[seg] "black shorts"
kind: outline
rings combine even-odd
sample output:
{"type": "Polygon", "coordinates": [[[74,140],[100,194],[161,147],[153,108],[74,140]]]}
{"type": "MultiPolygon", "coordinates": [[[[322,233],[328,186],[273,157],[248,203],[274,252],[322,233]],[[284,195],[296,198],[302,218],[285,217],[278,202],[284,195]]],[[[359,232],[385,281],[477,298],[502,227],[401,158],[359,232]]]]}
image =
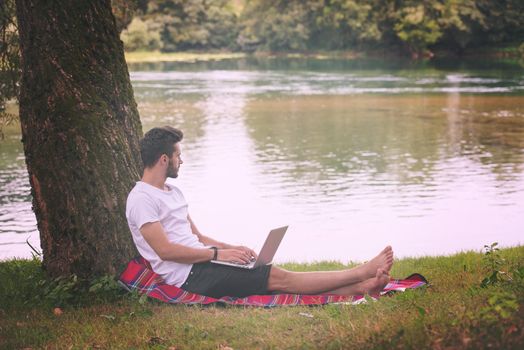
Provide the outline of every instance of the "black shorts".
{"type": "Polygon", "coordinates": [[[181,288],[190,292],[215,298],[220,298],[224,296],[241,297],[245,297],[251,295],[259,295],[270,294],[267,289],[271,265],[266,265],[258,267],[254,269],[246,269],[212,263],[208,262],[194,264],[188,277],[181,288]]]}

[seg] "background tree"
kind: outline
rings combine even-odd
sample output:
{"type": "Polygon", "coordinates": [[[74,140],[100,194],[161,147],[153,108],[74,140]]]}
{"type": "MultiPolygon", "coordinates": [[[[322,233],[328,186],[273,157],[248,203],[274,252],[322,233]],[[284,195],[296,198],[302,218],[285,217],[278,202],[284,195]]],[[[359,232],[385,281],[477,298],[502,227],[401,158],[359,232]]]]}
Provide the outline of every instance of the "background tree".
{"type": "Polygon", "coordinates": [[[445,44],[446,47],[459,53],[462,51],[475,40],[475,31],[486,30],[486,24],[485,15],[478,9],[476,0],[449,0],[444,3],[442,14],[438,21],[443,30],[443,34],[441,44],[445,44]]]}
{"type": "Polygon", "coordinates": [[[217,0],[213,1],[199,0],[156,0],[148,2],[146,13],[141,18],[147,23],[149,31],[159,31],[162,42],[162,51],[169,52],[192,49],[204,49],[231,48],[234,44],[237,34],[236,14],[229,0],[217,0]]]}
{"type": "Polygon", "coordinates": [[[7,101],[18,99],[18,87],[20,76],[20,66],[18,40],[18,32],[15,14],[15,6],[13,0],[6,0],[0,3],[0,140],[4,137],[2,131],[5,126],[15,121],[18,116],[7,112],[6,107],[7,101]]]}
{"type": "Polygon", "coordinates": [[[324,48],[331,49],[342,49],[350,47],[359,47],[367,45],[373,45],[381,40],[382,34],[378,26],[380,22],[375,19],[377,12],[371,1],[339,0],[328,0],[321,6],[315,22],[318,27],[316,32],[309,41],[318,45],[325,45],[324,48]]]}
{"type": "MultiPolygon", "coordinates": [[[[112,11],[115,17],[117,30],[119,34],[130,24],[139,6],[139,0],[111,0],[112,11]]],[[[141,2],[140,5],[144,6],[144,2],[141,2]]]]}
{"type": "MultiPolygon", "coordinates": [[[[16,17],[15,0],[2,0],[0,3],[0,141],[3,136],[3,128],[7,125],[13,123],[18,119],[18,115],[6,112],[6,105],[9,101],[13,101],[17,102],[19,91],[19,82],[21,74],[20,66],[18,36],[18,31],[16,17]]],[[[112,9],[116,19],[118,33],[128,26],[135,14],[140,11],[145,12],[149,0],[111,0],[112,9]]]]}
{"type": "Polygon", "coordinates": [[[393,29],[398,37],[407,45],[408,49],[414,58],[418,58],[428,51],[429,46],[436,43],[439,38],[443,35],[442,29],[438,21],[443,10],[442,4],[432,1],[415,1],[405,1],[405,6],[399,9],[396,13],[396,22],[393,29]]]}
{"type": "Polygon", "coordinates": [[[130,23],[128,27],[121,33],[121,38],[127,51],[149,50],[150,51],[158,50],[162,48],[162,44],[159,25],[153,21],[144,21],[139,17],[135,17],[130,23]]]}
{"type": "Polygon", "coordinates": [[[124,213],[127,194],[139,177],[140,167],[138,143],[141,127],[122,47],[109,0],[101,1],[73,1],[16,0],[16,5],[22,62],[22,73],[20,99],[20,117],[25,156],[32,190],[33,206],[40,233],[44,267],[52,277],[73,273],[83,277],[117,272],[136,252],[129,233],[124,213]]]}
{"type": "Polygon", "coordinates": [[[295,0],[288,1],[280,0],[275,0],[271,1],[248,1],[241,18],[241,27],[238,39],[238,43],[243,50],[250,51],[255,49],[269,51],[302,51],[307,49],[311,32],[315,27],[314,21],[315,15],[319,9],[318,6],[322,5],[322,1],[309,1],[307,2],[295,0]]]}
{"type": "Polygon", "coordinates": [[[480,27],[476,33],[477,45],[510,42],[524,43],[524,1],[520,0],[501,0],[497,1],[485,0],[477,0],[476,5],[479,10],[485,18],[485,25],[480,27]]]}

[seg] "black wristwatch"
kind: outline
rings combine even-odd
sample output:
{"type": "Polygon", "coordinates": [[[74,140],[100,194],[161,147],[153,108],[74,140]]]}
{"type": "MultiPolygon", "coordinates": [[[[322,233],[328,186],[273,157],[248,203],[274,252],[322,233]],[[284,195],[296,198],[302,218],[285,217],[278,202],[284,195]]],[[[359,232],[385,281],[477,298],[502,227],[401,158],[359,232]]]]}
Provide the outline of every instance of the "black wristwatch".
{"type": "Polygon", "coordinates": [[[218,248],[213,246],[208,249],[212,249],[214,252],[213,258],[210,260],[217,260],[218,254],[218,248]]]}

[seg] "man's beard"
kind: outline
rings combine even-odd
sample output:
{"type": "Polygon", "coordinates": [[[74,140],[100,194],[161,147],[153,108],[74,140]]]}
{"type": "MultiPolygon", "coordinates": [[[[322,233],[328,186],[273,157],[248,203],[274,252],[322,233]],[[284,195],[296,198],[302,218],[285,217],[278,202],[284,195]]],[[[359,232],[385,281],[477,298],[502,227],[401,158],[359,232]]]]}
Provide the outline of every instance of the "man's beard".
{"type": "Polygon", "coordinates": [[[178,176],[178,168],[176,168],[175,169],[174,164],[170,158],[168,165],[168,167],[166,171],[166,177],[177,178],[178,176]]]}

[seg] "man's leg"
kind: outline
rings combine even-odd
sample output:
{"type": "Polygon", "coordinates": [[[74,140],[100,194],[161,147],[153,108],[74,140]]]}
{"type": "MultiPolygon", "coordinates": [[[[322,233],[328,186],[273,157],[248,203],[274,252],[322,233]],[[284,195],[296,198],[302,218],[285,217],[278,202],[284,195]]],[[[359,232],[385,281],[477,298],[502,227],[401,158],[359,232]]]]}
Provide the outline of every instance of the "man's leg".
{"type": "Polygon", "coordinates": [[[366,294],[373,295],[380,293],[390,280],[390,275],[381,269],[378,269],[376,276],[365,281],[353,284],[333,290],[325,292],[329,294],[352,296],[353,295],[362,295],[366,294]]]}
{"type": "MultiPolygon", "coordinates": [[[[329,292],[336,294],[348,293],[358,289],[373,287],[376,283],[380,284],[384,282],[386,278],[382,275],[388,276],[388,274],[393,262],[393,250],[388,246],[374,258],[368,262],[352,269],[337,271],[309,272],[292,272],[276,267],[272,267],[268,282],[268,290],[290,293],[307,294],[313,294],[329,292]],[[350,287],[354,289],[347,289],[350,287]]],[[[360,294],[359,291],[353,294],[360,294]]]]}

